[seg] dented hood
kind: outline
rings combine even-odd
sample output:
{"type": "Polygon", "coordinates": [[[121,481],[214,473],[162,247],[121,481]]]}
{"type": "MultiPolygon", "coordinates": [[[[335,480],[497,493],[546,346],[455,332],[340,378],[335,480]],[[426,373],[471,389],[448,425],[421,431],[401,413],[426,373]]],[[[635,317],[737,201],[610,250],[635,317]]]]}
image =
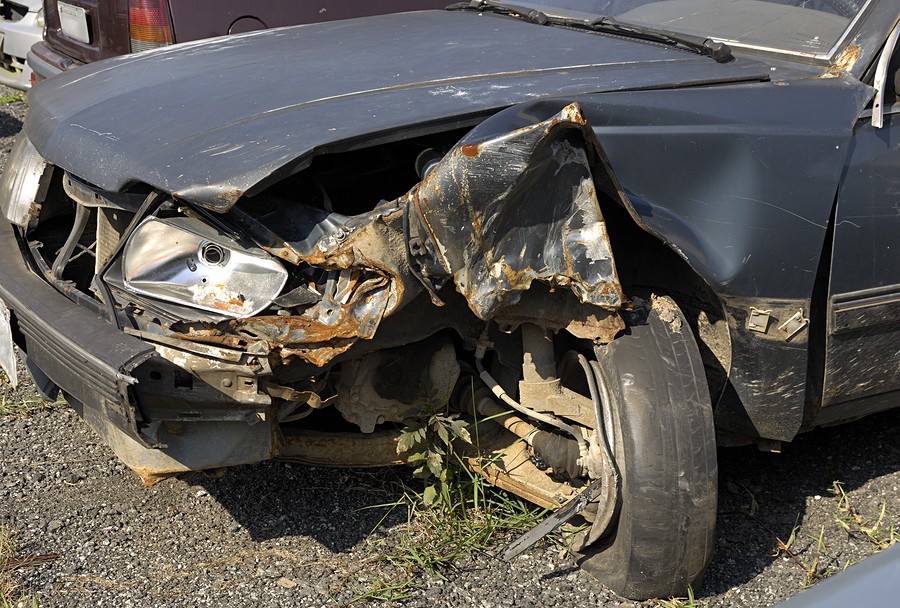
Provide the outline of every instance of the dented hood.
{"type": "Polygon", "coordinates": [[[51,162],[106,190],[118,190],[139,181],[215,210],[226,211],[241,196],[255,193],[299,166],[320,150],[341,147],[374,133],[389,133],[438,121],[470,120],[515,103],[548,96],[564,97],[600,91],[684,86],[704,83],[765,79],[766,67],[741,59],[726,65],[683,50],[561,28],[543,27],[496,15],[427,11],[271,30],[202,41],[114,59],[78,68],[36,86],[31,95],[26,131],[39,152],[51,162]]]}

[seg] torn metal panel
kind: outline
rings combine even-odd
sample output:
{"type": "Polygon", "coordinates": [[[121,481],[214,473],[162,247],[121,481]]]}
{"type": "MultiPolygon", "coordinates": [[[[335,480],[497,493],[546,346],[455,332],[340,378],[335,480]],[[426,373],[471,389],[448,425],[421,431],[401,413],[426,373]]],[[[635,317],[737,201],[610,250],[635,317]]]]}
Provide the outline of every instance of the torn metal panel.
{"type": "MultiPolygon", "coordinates": [[[[568,328],[577,336],[608,343],[624,326],[616,312],[624,303],[598,198],[592,166],[601,165],[601,152],[576,103],[549,118],[520,127],[501,117],[477,128],[455,146],[408,194],[355,217],[299,206],[281,214],[287,217],[276,226],[267,214],[235,209],[233,218],[263,249],[297,265],[301,284],[275,300],[282,314],[235,319],[178,333],[179,339],[216,342],[234,348],[233,337],[246,341],[264,340],[277,348],[283,359],[296,357],[320,367],[351,348],[357,340],[373,338],[383,318],[398,313],[426,288],[440,306],[444,304],[435,294],[450,279],[479,319],[495,319],[512,329],[525,321],[556,329],[568,328]]],[[[441,314],[433,306],[416,316],[430,316],[441,314]]]]}
{"type": "Polygon", "coordinates": [[[570,105],[549,119],[502,134],[490,133],[490,124],[477,127],[446,156],[407,197],[411,206],[410,233],[426,243],[415,256],[427,278],[451,277],[479,319],[489,319],[498,316],[537,281],[571,290],[582,304],[591,304],[607,311],[618,311],[624,300],[616,274],[605,223],[601,214],[589,155],[594,139],[577,103],[570,105]]]}
{"type": "Polygon", "coordinates": [[[277,315],[234,320],[218,326],[218,330],[238,335],[247,339],[264,340],[282,349],[282,356],[295,356],[321,367],[327,363],[335,356],[348,350],[357,339],[369,339],[373,336],[384,313],[390,293],[384,278],[374,278],[359,286],[348,300],[326,298],[300,315],[281,316],[277,315]]]}

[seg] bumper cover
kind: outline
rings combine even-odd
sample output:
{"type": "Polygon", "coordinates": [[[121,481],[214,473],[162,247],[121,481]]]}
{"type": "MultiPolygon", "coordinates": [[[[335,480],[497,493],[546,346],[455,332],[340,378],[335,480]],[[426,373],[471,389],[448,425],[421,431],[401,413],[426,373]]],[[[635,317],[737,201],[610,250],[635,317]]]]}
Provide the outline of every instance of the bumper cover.
{"type": "Polygon", "coordinates": [[[155,354],[153,347],[125,334],[88,310],[77,306],[32,272],[26,265],[19,242],[12,226],[0,221],[0,257],[4,262],[0,267],[0,296],[11,310],[14,335],[32,363],[36,365],[56,384],[83,404],[97,407],[114,426],[141,442],[137,431],[135,409],[129,398],[128,389],[135,381],[130,372],[155,354]]]}
{"type": "Polygon", "coordinates": [[[42,30],[36,24],[36,12],[30,12],[22,19],[16,22],[4,20],[0,21],[0,32],[3,36],[2,54],[0,52],[0,83],[22,90],[28,90],[31,86],[31,68],[27,65],[26,57],[31,46],[42,40],[42,30]]]}

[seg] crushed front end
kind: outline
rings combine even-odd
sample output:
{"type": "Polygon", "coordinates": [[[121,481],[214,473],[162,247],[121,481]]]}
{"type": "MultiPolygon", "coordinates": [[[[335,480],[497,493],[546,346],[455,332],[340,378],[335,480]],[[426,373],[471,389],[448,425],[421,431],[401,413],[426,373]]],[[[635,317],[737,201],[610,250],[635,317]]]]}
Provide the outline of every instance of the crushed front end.
{"type": "Polygon", "coordinates": [[[24,133],[19,137],[0,186],[5,223],[0,231],[0,298],[10,310],[9,334],[20,347],[39,389],[50,399],[60,392],[146,483],[184,471],[214,469],[278,457],[325,465],[375,466],[397,463],[396,441],[406,424],[436,412],[454,410],[464,418],[493,417],[496,429],[486,446],[497,454],[486,467],[482,454],[472,454],[471,463],[493,481],[543,505],[559,506],[596,478],[614,491],[614,468],[598,427],[599,410],[582,375],[584,357],[625,327],[619,313],[624,305],[599,200],[619,197],[601,152],[576,103],[544,116],[503,111],[468,131],[456,129],[318,156],[254,196],[224,190],[208,199],[192,200],[136,182],[118,193],[102,190],[42,158],[24,133]]]}

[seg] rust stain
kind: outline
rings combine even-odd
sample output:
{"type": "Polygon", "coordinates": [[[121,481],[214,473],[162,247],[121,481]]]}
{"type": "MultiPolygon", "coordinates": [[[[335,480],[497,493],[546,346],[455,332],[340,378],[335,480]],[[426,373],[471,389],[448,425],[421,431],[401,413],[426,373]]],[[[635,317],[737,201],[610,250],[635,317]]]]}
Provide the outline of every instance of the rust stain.
{"type": "Polygon", "coordinates": [[[625,329],[625,324],[620,315],[614,313],[600,319],[595,315],[590,315],[583,319],[576,319],[572,321],[566,326],[566,330],[576,337],[586,339],[605,344],[610,343],[619,333],[625,329]]]}
{"type": "Polygon", "coordinates": [[[212,329],[206,330],[192,331],[188,333],[181,333],[177,332],[170,334],[174,338],[188,341],[212,344],[226,347],[241,350],[247,347],[248,343],[245,339],[235,336],[220,334],[218,330],[212,329]]]}
{"type": "Polygon", "coordinates": [[[360,323],[350,312],[351,307],[341,308],[338,320],[332,324],[325,324],[315,319],[303,316],[261,316],[244,319],[229,320],[209,329],[189,333],[173,334],[177,338],[238,348],[246,347],[249,342],[265,340],[285,359],[296,357],[320,367],[324,366],[335,357],[350,348],[363,333],[360,323]]]}
{"type": "Polygon", "coordinates": [[[274,256],[295,265],[299,265],[303,260],[302,256],[292,247],[282,241],[283,242],[274,242],[270,244],[261,246],[263,249],[274,256]]]}
{"type": "Polygon", "coordinates": [[[461,147],[461,153],[465,156],[471,158],[476,157],[479,153],[480,149],[479,145],[470,144],[466,144],[461,147]]]}
{"type": "Polygon", "coordinates": [[[464,459],[469,469],[485,477],[490,483],[513,493],[547,509],[556,509],[575,493],[571,486],[555,481],[549,476],[535,467],[531,461],[526,442],[511,440],[514,436],[510,434],[499,435],[487,448],[483,442],[481,448],[490,455],[490,459],[469,456],[464,459]],[[511,445],[503,445],[509,441],[511,445]]]}
{"type": "Polygon", "coordinates": [[[353,338],[359,335],[359,323],[355,317],[343,311],[337,323],[328,325],[304,316],[261,316],[248,319],[231,320],[227,322],[235,332],[247,332],[260,335],[267,335],[272,338],[272,342],[278,345],[304,344],[326,342],[334,338],[353,338]]]}
{"type": "Polygon", "coordinates": [[[141,478],[142,482],[145,487],[151,487],[171,477],[184,473],[184,469],[156,469],[149,467],[133,467],[132,465],[131,469],[141,478]]]}
{"type": "Polygon", "coordinates": [[[834,63],[826,71],[821,74],[820,78],[832,78],[837,77],[847,72],[854,67],[861,54],[861,47],[858,45],[850,45],[844,50],[834,63]]]}
{"type": "Polygon", "coordinates": [[[233,205],[244,195],[243,191],[237,188],[230,189],[226,189],[219,192],[215,195],[215,201],[218,202],[233,205]]]}

